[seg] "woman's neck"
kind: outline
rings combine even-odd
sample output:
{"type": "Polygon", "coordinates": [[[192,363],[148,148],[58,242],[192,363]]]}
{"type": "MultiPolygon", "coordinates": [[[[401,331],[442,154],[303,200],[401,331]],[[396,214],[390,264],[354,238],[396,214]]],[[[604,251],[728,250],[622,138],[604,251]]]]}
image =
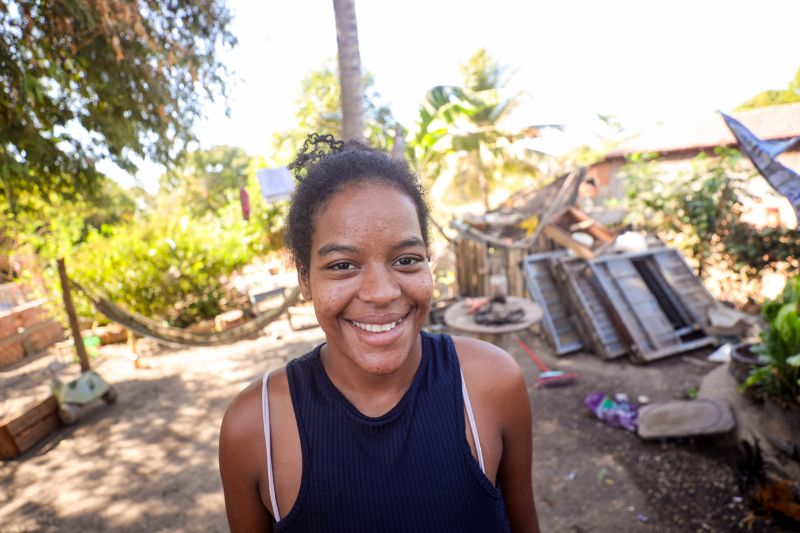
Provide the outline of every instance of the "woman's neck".
{"type": "Polygon", "coordinates": [[[409,389],[420,366],[422,353],[422,340],[420,335],[402,364],[395,371],[385,374],[373,374],[356,365],[349,357],[337,351],[327,344],[321,348],[320,358],[324,371],[332,383],[347,400],[363,414],[370,417],[379,417],[391,410],[400,400],[409,389]]]}

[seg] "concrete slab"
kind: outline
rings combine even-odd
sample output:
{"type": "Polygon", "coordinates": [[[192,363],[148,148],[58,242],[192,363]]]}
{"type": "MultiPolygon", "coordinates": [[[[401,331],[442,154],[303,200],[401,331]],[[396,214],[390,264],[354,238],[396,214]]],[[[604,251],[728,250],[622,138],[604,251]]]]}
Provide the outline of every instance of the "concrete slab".
{"type": "Polygon", "coordinates": [[[639,412],[637,434],[644,439],[650,439],[684,437],[704,435],[722,434],[732,430],[737,425],[730,407],[727,402],[720,400],[699,399],[687,401],[680,400],[656,403],[642,407],[639,412]]]}

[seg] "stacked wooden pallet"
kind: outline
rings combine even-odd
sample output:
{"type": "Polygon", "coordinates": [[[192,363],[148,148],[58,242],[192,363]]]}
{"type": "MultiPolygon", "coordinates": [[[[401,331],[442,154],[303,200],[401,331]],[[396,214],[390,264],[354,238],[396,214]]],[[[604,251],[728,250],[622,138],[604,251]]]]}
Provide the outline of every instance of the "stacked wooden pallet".
{"type": "Polygon", "coordinates": [[[544,310],[543,329],[559,355],[586,348],[607,360],[627,354],[636,362],[647,362],[712,344],[716,341],[704,331],[708,324],[708,312],[716,303],[677,250],[662,247],[637,253],[603,255],[586,260],[571,256],[564,250],[528,256],[523,264],[529,294],[544,310]]]}

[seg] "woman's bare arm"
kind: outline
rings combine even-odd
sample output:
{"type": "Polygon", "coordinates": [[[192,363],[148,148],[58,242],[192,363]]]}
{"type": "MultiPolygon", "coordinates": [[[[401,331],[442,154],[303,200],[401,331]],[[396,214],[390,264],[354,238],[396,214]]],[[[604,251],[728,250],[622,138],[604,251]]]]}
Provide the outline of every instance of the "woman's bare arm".
{"type": "Polygon", "coordinates": [[[498,471],[498,481],[506,504],[512,532],[539,533],[538,519],[534,502],[532,482],[532,432],[530,403],[521,370],[515,363],[516,371],[507,376],[505,386],[496,388],[502,396],[499,405],[505,406],[502,413],[504,420],[502,432],[503,450],[498,471]]]}
{"type": "Polygon", "coordinates": [[[485,432],[484,451],[488,469],[487,474],[492,480],[494,471],[503,495],[513,532],[538,533],[539,529],[532,488],[532,435],[531,412],[528,394],[521,369],[511,355],[494,345],[466,337],[453,337],[470,393],[476,395],[475,408],[479,433],[485,432]],[[496,471],[490,467],[497,464],[496,471]]]}
{"type": "Polygon", "coordinates": [[[268,510],[264,507],[259,494],[259,458],[266,454],[259,453],[263,443],[261,428],[261,409],[260,388],[254,384],[239,395],[228,408],[222,422],[219,444],[219,463],[224,492],[226,511],[231,532],[272,531],[272,518],[268,510]]]}

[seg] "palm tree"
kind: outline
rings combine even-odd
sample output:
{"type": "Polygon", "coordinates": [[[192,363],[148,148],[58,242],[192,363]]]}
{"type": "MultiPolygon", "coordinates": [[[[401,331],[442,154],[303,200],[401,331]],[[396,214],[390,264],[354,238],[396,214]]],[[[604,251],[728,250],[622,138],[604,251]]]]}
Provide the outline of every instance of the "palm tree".
{"type": "Polygon", "coordinates": [[[337,34],[339,72],[341,88],[342,128],[342,136],[345,141],[353,140],[364,141],[363,99],[362,79],[356,17],[354,0],[333,0],[337,34]]]}
{"type": "Polygon", "coordinates": [[[549,126],[534,126],[513,130],[503,129],[502,123],[519,103],[520,93],[507,98],[503,93],[507,82],[504,69],[481,48],[461,67],[465,86],[437,86],[428,91],[425,102],[421,107],[417,134],[409,148],[409,156],[423,176],[433,177],[432,194],[434,198],[445,189],[455,185],[468,196],[480,196],[488,211],[491,188],[507,174],[537,174],[536,166],[543,154],[528,147],[519,141],[539,136],[541,129],[549,126]]]}

